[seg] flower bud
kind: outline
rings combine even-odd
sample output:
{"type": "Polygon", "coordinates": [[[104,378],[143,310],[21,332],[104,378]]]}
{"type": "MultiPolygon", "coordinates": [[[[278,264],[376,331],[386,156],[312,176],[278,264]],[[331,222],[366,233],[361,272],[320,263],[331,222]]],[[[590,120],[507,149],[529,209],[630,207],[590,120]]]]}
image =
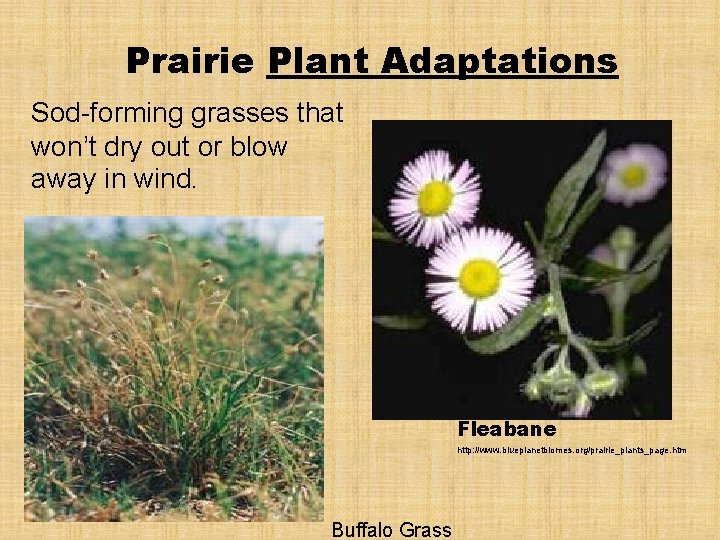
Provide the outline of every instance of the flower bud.
{"type": "Polygon", "coordinates": [[[636,244],[635,239],[635,230],[625,226],[619,226],[612,234],[609,239],[609,243],[612,249],[616,251],[630,251],[634,250],[636,244]]]}
{"type": "Polygon", "coordinates": [[[550,401],[559,405],[566,405],[571,403],[575,400],[580,388],[579,382],[575,373],[562,364],[557,364],[546,371],[534,376],[543,394],[550,401]]]}
{"type": "Polygon", "coordinates": [[[523,385],[522,390],[526,397],[531,401],[536,401],[540,400],[543,396],[543,386],[538,375],[534,375],[523,385]]]}
{"type": "Polygon", "coordinates": [[[621,380],[617,372],[611,369],[602,369],[596,371],[590,372],[585,375],[582,382],[584,387],[588,394],[592,397],[598,398],[607,396],[611,397],[620,391],[621,380]]]}
{"type": "Polygon", "coordinates": [[[575,376],[572,372],[565,367],[558,364],[556,364],[547,370],[535,376],[539,382],[542,386],[546,386],[553,385],[557,379],[561,379],[568,376],[575,376]]]}
{"type": "Polygon", "coordinates": [[[635,355],[631,363],[629,368],[630,374],[636,377],[641,377],[647,375],[647,367],[645,362],[641,356],[635,355]]]}
{"type": "Polygon", "coordinates": [[[559,405],[570,404],[575,400],[579,390],[579,383],[576,375],[571,371],[566,368],[557,365],[537,377],[548,399],[552,402],[559,405]]]}
{"type": "Polygon", "coordinates": [[[547,392],[547,396],[550,401],[558,405],[566,405],[574,402],[577,398],[579,390],[579,385],[576,377],[565,377],[554,382],[553,385],[549,386],[547,392]]]}

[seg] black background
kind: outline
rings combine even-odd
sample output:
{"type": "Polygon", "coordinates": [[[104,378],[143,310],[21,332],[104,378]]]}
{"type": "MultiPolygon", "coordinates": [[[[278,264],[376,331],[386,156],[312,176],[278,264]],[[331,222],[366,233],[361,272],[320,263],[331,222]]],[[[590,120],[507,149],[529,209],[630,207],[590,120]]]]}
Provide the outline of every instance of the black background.
{"type": "MultiPolygon", "coordinates": [[[[654,143],[671,157],[671,121],[373,121],[373,214],[391,230],[387,207],[403,165],[427,149],[448,149],[455,163],[467,158],[481,177],[483,191],[475,223],[500,228],[515,235],[529,250],[531,245],[522,223],[530,219],[536,231],[542,232],[545,202],[559,178],[581,155],[602,128],[608,131],[607,152],[634,142],[654,143]]],[[[373,419],[530,419],[557,418],[559,411],[542,402],[529,402],[520,392],[520,385],[527,380],[533,361],[544,348],[539,331],[510,350],[493,356],[477,356],[466,347],[461,336],[437,317],[423,331],[394,331],[373,324],[373,419]]],[[[660,313],[660,325],[634,350],[646,360],[648,376],[633,380],[622,396],[597,402],[590,418],[605,419],[670,419],[672,414],[671,377],[671,256],[666,257],[658,280],[630,301],[626,326],[628,332],[660,313]]],[[[425,270],[428,252],[418,247],[373,241],[373,315],[403,314],[429,310],[425,297],[425,270]]],[[[579,233],[564,262],[577,260],[606,239],[620,223],[633,227],[643,248],[671,218],[671,178],[654,200],[628,207],[603,201],[579,233]]],[[[610,317],[602,295],[586,294],[566,294],[570,322],[576,332],[605,339],[610,333],[610,317]]],[[[547,291],[546,281],[537,282],[535,291],[547,291]]]]}

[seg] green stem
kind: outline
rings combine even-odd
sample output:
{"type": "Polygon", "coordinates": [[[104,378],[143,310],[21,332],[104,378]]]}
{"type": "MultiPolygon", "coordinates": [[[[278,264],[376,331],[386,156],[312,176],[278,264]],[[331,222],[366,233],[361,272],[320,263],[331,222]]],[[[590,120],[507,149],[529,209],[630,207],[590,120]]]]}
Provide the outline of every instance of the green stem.
{"type": "Polygon", "coordinates": [[[564,345],[561,349],[558,355],[555,366],[559,371],[564,372],[569,372],[570,370],[568,363],[569,350],[567,345],[564,345]]]}
{"type": "Polygon", "coordinates": [[[612,326],[612,334],[613,338],[620,338],[624,337],[625,331],[625,302],[621,302],[619,303],[613,302],[611,306],[612,326]]]}
{"type": "MultiPolygon", "coordinates": [[[[565,335],[567,339],[567,343],[577,350],[581,355],[585,361],[590,371],[595,371],[601,369],[598,361],[593,352],[587,347],[573,334],[565,306],[560,283],[559,269],[556,264],[552,263],[548,266],[548,273],[551,293],[557,310],[557,316],[558,324],[561,334],[565,335]]],[[[558,357],[558,363],[563,368],[570,369],[567,365],[567,359],[569,351],[566,345],[561,351],[558,357]]]]}
{"type": "Polygon", "coordinates": [[[561,334],[567,336],[571,336],[572,332],[562,294],[560,283],[559,269],[557,265],[551,262],[548,267],[548,272],[550,291],[553,297],[555,307],[557,311],[557,316],[558,324],[561,334]]]}
{"type": "MultiPolygon", "coordinates": [[[[619,281],[612,285],[607,300],[611,316],[611,323],[612,337],[616,339],[622,339],[625,335],[625,329],[626,309],[630,294],[624,281],[619,281]]],[[[628,269],[630,265],[634,248],[621,245],[613,247],[614,255],[614,266],[624,271],[628,269]]],[[[627,353],[618,351],[615,355],[614,366],[624,379],[627,377],[628,367],[628,362],[627,353]]]]}
{"type": "Polygon", "coordinates": [[[589,371],[597,371],[601,369],[601,367],[595,355],[582,341],[572,334],[569,338],[569,343],[579,352],[586,362],[589,371]]]}
{"type": "MultiPolygon", "coordinates": [[[[612,334],[614,338],[620,338],[624,337],[625,331],[625,311],[628,300],[629,294],[627,290],[626,283],[622,281],[619,281],[612,286],[611,297],[609,300],[612,322],[612,334]]],[[[614,249],[614,266],[624,271],[628,270],[631,260],[632,253],[631,249],[614,249]]]]}
{"type": "Polygon", "coordinates": [[[545,365],[545,361],[561,347],[558,345],[550,345],[536,360],[534,364],[535,372],[537,375],[543,372],[545,365]]]}
{"type": "MultiPolygon", "coordinates": [[[[609,304],[611,313],[612,333],[612,337],[616,339],[622,339],[625,335],[625,311],[628,299],[626,294],[624,282],[615,284],[609,304]]],[[[628,363],[626,357],[627,353],[619,351],[615,354],[615,359],[614,363],[615,367],[623,377],[627,377],[627,367],[628,363]]]]}

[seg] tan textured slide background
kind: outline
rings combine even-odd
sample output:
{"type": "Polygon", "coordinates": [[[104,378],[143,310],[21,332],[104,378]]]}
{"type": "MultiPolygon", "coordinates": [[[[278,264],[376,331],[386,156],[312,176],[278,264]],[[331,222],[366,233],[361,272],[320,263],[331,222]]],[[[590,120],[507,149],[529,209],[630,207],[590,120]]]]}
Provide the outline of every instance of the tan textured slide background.
{"type": "MultiPolygon", "coordinates": [[[[0,68],[2,103],[0,179],[0,406],[0,537],[93,538],[117,536],[141,538],[331,538],[331,522],[384,521],[397,531],[402,522],[452,525],[453,538],[718,538],[720,523],[720,276],[717,253],[720,245],[720,95],[719,91],[720,5],[716,2],[424,2],[294,3],[252,2],[237,6],[165,6],[151,2],[61,3],[2,2],[0,68]],[[686,447],[688,454],[662,457],[503,456],[467,457],[456,454],[458,444],[519,445],[522,441],[458,439],[456,422],[371,422],[371,119],[672,119],[674,240],[673,259],[673,421],[648,422],[557,422],[558,436],[526,442],[530,445],[686,447]],[[325,523],[289,524],[49,524],[23,523],[22,413],[23,325],[23,216],[46,215],[324,215],[326,219],[326,468],[325,523]],[[409,54],[428,44],[436,53],[482,52],[485,48],[518,53],[528,47],[547,46],[549,52],[615,53],[619,64],[620,81],[265,81],[269,46],[304,46],[307,52],[352,52],[364,45],[376,72],[388,46],[399,45],[409,54]],[[130,167],[124,162],[56,160],[52,164],[32,157],[28,140],[34,136],[115,135],[139,138],[228,138],[232,134],[290,140],[284,159],[186,159],[199,187],[184,192],[158,191],[138,197],[137,190],[107,191],[98,186],[89,194],[38,192],[30,188],[30,174],[34,169],[87,170],[130,167]],[[97,100],[109,104],[254,105],[295,106],[300,101],[346,106],[344,124],[220,125],[199,130],[174,130],[161,126],[47,126],[30,121],[32,103],[39,100],[60,104],[97,100]],[[194,44],[212,52],[222,46],[254,56],[256,68],[248,75],[128,75],[126,63],[127,46],[142,45],[156,52],[189,52],[194,44]]],[[[178,166],[171,159],[151,166],[178,166]]]]}

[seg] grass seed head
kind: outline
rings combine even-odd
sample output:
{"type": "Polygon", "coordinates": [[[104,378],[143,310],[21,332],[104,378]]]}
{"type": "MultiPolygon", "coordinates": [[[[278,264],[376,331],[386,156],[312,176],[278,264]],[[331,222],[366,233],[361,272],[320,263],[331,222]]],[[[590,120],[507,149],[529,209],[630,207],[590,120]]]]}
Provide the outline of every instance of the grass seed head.
{"type": "Polygon", "coordinates": [[[203,268],[207,268],[211,266],[212,264],[212,260],[210,259],[206,259],[201,263],[201,267],[203,268]]]}
{"type": "Polygon", "coordinates": [[[225,278],[222,274],[218,274],[212,278],[213,280],[213,282],[220,284],[225,282],[225,278]]]}
{"type": "Polygon", "coordinates": [[[80,279],[79,278],[76,282],[77,287],[82,289],[87,287],[87,283],[80,279]]]}
{"type": "Polygon", "coordinates": [[[133,276],[137,276],[140,274],[141,268],[140,266],[135,266],[132,270],[132,274],[133,276]]]}
{"type": "Polygon", "coordinates": [[[162,298],[163,294],[161,290],[158,287],[154,286],[151,289],[151,293],[154,297],[158,298],[162,298]]]}
{"type": "Polygon", "coordinates": [[[71,295],[72,293],[70,290],[66,289],[56,289],[55,291],[54,289],[54,294],[58,296],[63,297],[71,295]]]}
{"type": "Polygon", "coordinates": [[[160,234],[158,234],[152,233],[154,234],[149,234],[146,236],[146,240],[151,241],[157,240],[160,236],[160,234]]]}
{"type": "Polygon", "coordinates": [[[96,260],[98,255],[98,252],[95,250],[90,250],[86,252],[86,258],[88,258],[90,260],[96,260]]]}
{"type": "Polygon", "coordinates": [[[109,280],[110,278],[110,276],[108,272],[103,268],[100,271],[100,279],[103,280],[109,280]]]}

